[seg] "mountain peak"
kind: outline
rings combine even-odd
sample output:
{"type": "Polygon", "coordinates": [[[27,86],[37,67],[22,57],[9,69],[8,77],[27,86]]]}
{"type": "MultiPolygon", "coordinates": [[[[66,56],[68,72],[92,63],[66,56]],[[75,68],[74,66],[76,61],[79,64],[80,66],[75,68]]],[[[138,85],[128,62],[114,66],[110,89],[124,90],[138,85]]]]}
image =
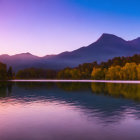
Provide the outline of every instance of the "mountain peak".
{"type": "Polygon", "coordinates": [[[115,37],[117,36],[112,34],[106,33],[104,33],[100,36],[103,37],[108,37],[115,36],[115,37]]]}
{"type": "Polygon", "coordinates": [[[104,40],[109,40],[107,39],[112,40],[117,40],[115,39],[120,40],[125,40],[115,35],[106,33],[103,33],[101,37],[100,36],[99,40],[103,39],[104,40]]]}
{"type": "Polygon", "coordinates": [[[125,40],[115,35],[106,33],[103,33],[101,37],[98,39],[96,43],[101,44],[105,44],[103,45],[110,44],[116,44],[114,43],[118,44],[126,42],[125,41],[125,40]]]}
{"type": "Polygon", "coordinates": [[[12,55],[15,56],[26,57],[30,57],[35,56],[28,52],[25,53],[23,53],[12,55]]]}
{"type": "Polygon", "coordinates": [[[27,52],[26,53],[22,53],[19,55],[33,55],[31,53],[27,52]]]}
{"type": "Polygon", "coordinates": [[[99,62],[103,61],[107,61],[108,59],[112,59],[113,57],[124,56],[130,56],[136,54],[140,54],[140,38],[135,39],[131,41],[126,41],[123,39],[117,36],[112,34],[104,33],[97,41],[93,43],[86,47],[83,47],[73,51],[69,52],[64,52],[57,55],[51,55],[44,57],[40,57],[33,55],[32,54],[28,52],[14,55],[10,56],[6,55],[2,56],[0,56],[0,61],[10,66],[12,65],[13,69],[13,70],[17,71],[21,69],[33,67],[39,68],[54,69],[58,70],[67,67],[75,67],[83,63],[88,63],[96,61],[99,62]]]}

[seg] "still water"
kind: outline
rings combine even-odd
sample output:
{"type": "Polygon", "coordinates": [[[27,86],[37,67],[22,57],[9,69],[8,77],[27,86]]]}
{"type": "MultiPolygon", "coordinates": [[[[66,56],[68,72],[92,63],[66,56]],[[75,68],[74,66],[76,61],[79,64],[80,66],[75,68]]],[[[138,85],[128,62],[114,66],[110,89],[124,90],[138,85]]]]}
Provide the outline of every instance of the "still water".
{"type": "Polygon", "coordinates": [[[48,82],[10,82],[8,83],[0,83],[0,140],[140,140],[140,84],[135,84],[105,83],[88,83],[72,82],[68,83],[58,82],[54,83],[48,82]]]}

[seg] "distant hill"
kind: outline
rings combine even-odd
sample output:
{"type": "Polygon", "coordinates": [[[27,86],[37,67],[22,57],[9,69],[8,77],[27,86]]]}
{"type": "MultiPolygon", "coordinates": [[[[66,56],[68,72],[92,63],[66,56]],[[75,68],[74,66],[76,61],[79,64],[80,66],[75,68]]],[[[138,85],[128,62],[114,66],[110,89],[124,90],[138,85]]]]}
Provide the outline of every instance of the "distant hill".
{"type": "Polygon", "coordinates": [[[111,34],[103,34],[97,41],[93,43],[86,47],[82,47],[76,50],[69,52],[64,52],[57,55],[49,55],[42,57],[35,56],[29,53],[24,53],[10,56],[8,55],[0,55],[0,61],[7,64],[8,66],[12,65],[14,70],[16,70],[16,71],[20,69],[32,67],[39,68],[57,69],[61,69],[65,67],[74,67],[78,65],[86,62],[90,62],[97,61],[97,62],[106,61],[114,57],[121,56],[131,56],[135,54],[140,54],[140,38],[135,39],[130,41],[127,41],[121,38],[111,34]]]}

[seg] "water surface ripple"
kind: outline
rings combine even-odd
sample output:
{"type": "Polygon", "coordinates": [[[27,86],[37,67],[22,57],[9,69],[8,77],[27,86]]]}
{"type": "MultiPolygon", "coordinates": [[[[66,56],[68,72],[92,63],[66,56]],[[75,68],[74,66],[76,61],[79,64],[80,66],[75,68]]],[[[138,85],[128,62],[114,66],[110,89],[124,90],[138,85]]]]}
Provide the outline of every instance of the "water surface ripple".
{"type": "Polygon", "coordinates": [[[0,140],[133,140],[140,140],[140,135],[139,131],[140,127],[140,84],[122,83],[98,83],[94,82],[90,83],[78,82],[25,82],[16,82],[0,83],[0,140]]]}

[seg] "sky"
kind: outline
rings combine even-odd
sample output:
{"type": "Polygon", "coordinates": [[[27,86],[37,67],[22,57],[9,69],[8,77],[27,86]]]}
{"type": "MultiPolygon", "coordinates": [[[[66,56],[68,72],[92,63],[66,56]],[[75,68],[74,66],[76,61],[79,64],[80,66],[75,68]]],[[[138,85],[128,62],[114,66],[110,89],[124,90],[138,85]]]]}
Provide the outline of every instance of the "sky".
{"type": "Polygon", "coordinates": [[[10,55],[29,52],[35,55],[44,56],[50,54],[57,54],[66,51],[71,51],[90,44],[96,41],[103,33],[107,33],[114,34],[123,38],[127,40],[131,40],[135,38],[140,37],[140,7],[139,9],[140,1],[138,0],[0,0],[0,54],[8,54],[10,55]]]}

